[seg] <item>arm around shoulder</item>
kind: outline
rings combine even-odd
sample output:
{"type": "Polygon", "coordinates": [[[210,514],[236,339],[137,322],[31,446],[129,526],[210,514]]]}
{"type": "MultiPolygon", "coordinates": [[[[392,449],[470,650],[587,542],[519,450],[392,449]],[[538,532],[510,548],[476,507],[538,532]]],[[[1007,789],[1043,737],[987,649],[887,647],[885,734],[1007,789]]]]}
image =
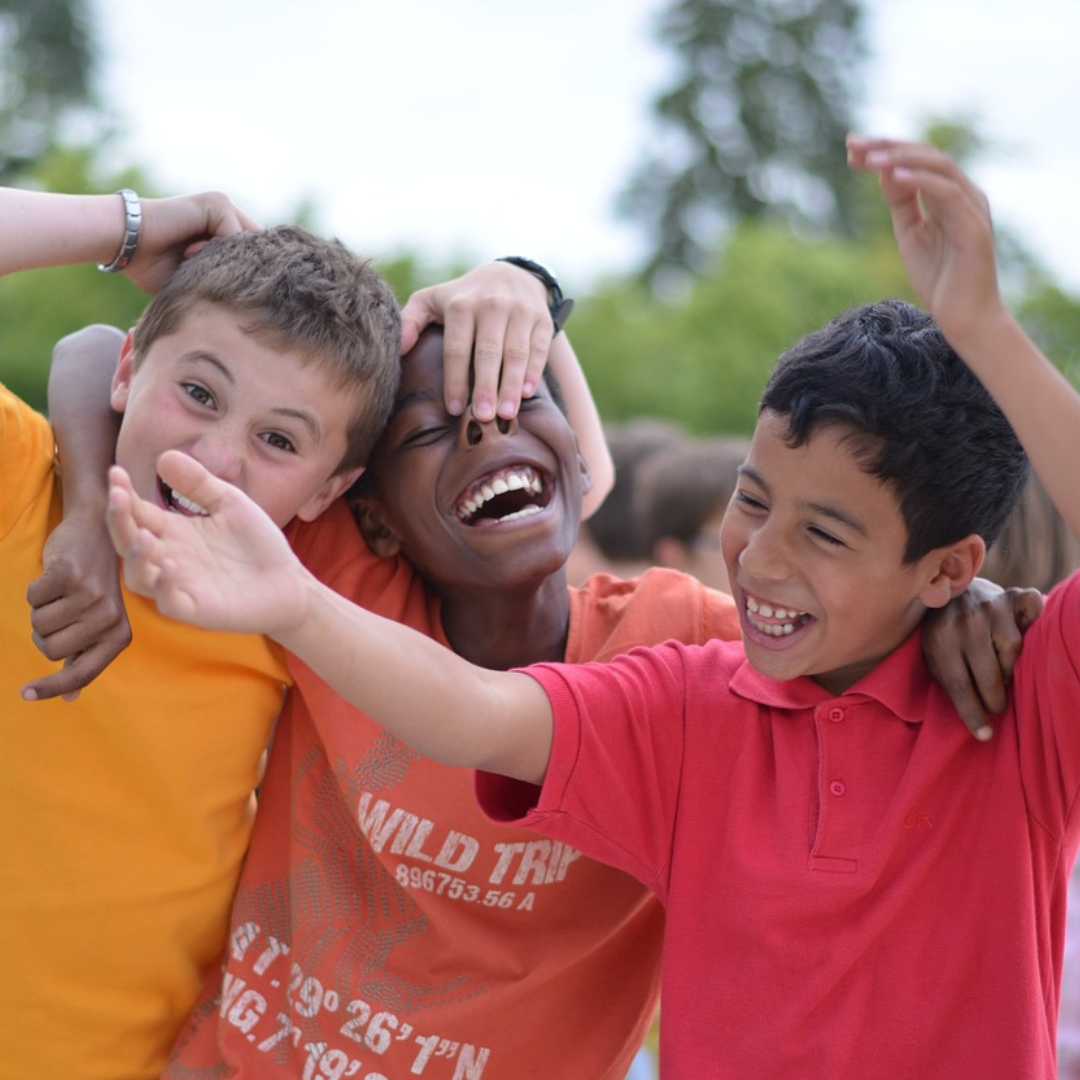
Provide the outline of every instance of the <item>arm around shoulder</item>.
{"type": "Polygon", "coordinates": [[[138,497],[122,469],[112,469],[108,521],[114,544],[123,559],[127,587],[154,600],[164,614],[212,629],[267,634],[289,649],[355,707],[422,754],[450,765],[480,768],[535,783],[544,779],[552,738],[552,711],[542,688],[525,674],[480,669],[432,640],[352,604],[310,574],[292,551],[283,533],[259,507],[235,487],[220,480],[187,455],[171,450],[158,461],[162,480],[207,511],[201,516],[172,514],[138,497]]]}

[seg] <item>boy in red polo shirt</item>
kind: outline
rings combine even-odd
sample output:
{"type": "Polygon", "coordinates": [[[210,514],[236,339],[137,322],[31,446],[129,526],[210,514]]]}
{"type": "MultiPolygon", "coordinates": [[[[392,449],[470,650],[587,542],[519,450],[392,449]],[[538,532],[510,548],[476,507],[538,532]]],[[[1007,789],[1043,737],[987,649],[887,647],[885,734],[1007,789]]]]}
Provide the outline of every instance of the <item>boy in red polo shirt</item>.
{"type": "Polygon", "coordinates": [[[632,873],[657,892],[667,907],[660,1067],[666,1077],[1052,1077],[1066,882],[1077,848],[1080,777],[1080,575],[1052,592],[1014,670],[1011,699],[992,740],[971,741],[920,657],[921,621],[967,586],[1023,485],[1027,464],[1018,436],[1074,533],[1080,533],[1080,502],[1072,472],[1080,447],[1080,398],[1021,331],[999,299],[986,199],[948,158],[932,148],[853,138],[848,149],[854,167],[879,173],[909,277],[934,317],[894,300],[844,314],[785,353],[765,392],[759,422],[721,533],[744,643],[646,648],[603,665],[542,665],[524,674],[483,671],[403,629],[350,605],[310,578],[255,506],[176,454],[161,460],[163,474],[208,511],[202,520],[172,520],[134,498],[121,473],[115,473],[110,516],[129,582],[171,614],[213,626],[267,631],[360,707],[427,756],[480,769],[480,800],[496,819],[521,823],[632,873]]]}

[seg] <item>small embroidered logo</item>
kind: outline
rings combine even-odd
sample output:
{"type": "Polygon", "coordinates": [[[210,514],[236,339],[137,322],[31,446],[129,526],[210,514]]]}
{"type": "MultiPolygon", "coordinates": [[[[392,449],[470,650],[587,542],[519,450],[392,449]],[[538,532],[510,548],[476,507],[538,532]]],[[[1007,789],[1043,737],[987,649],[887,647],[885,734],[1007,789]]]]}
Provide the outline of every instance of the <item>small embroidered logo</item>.
{"type": "Polygon", "coordinates": [[[924,807],[916,806],[911,809],[904,818],[904,825],[905,829],[923,831],[933,827],[933,823],[931,813],[929,809],[924,807]]]}

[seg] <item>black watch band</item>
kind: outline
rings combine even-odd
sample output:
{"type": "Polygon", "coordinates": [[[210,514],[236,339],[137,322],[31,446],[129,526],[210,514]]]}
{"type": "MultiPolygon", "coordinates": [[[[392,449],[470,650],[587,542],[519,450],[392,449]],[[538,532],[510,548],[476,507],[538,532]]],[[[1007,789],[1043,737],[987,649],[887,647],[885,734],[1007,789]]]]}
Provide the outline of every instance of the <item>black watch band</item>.
{"type": "Polygon", "coordinates": [[[548,289],[548,304],[556,335],[562,330],[573,309],[574,301],[564,297],[557,278],[548,268],[537,262],[521,256],[503,256],[494,261],[505,261],[530,273],[541,281],[548,289]]]}

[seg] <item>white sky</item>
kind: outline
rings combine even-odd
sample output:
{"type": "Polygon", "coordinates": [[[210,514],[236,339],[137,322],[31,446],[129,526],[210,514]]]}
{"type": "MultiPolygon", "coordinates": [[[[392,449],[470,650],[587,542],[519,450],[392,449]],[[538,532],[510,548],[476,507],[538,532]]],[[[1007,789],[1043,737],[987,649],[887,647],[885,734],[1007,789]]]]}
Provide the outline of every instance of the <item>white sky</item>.
{"type": "MultiPolygon", "coordinates": [[[[653,45],[649,27],[663,0],[548,0],[542,5],[485,0],[188,0],[181,6],[133,0],[95,0],[104,48],[104,94],[130,132],[125,148],[169,193],[219,187],[265,223],[283,220],[308,196],[317,206],[316,226],[377,257],[407,247],[438,261],[456,254],[476,260],[515,252],[552,264],[572,295],[599,273],[631,268],[642,252],[642,237],[614,215],[614,201],[650,135],[648,103],[664,81],[670,60],[653,45]]],[[[1018,231],[1070,289],[1080,292],[1080,218],[1071,197],[1080,169],[1080,65],[1074,61],[1080,34],[1080,0],[869,0],[871,47],[863,131],[913,137],[928,114],[974,114],[1001,150],[977,171],[1000,221],[1018,231]]]]}

